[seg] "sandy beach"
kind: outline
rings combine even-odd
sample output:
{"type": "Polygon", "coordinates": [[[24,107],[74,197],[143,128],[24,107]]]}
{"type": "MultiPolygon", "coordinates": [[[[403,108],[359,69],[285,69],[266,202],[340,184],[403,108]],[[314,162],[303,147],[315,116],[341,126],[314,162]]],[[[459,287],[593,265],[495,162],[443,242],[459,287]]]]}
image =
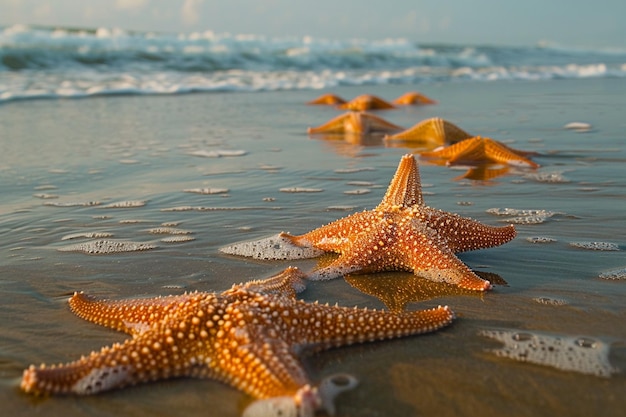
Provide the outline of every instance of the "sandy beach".
{"type": "MultiPolygon", "coordinates": [[[[82,321],[69,311],[66,300],[75,290],[110,298],[149,297],[193,291],[222,291],[239,282],[267,277],[291,265],[310,271],[318,260],[259,261],[220,254],[221,246],[287,231],[300,234],[354,212],[375,207],[380,201],[402,155],[423,149],[402,142],[389,147],[379,136],[360,141],[307,136],[307,127],[316,126],[339,114],[335,108],[304,105],[323,91],[289,91],[188,94],[15,101],[0,106],[0,222],[3,238],[0,244],[0,401],[7,416],[77,416],[204,415],[237,416],[251,399],[219,382],[188,379],[166,381],[88,397],[33,398],[18,391],[21,374],[31,363],[63,363],[124,339],[125,335],[82,321]],[[90,239],[75,234],[109,233],[116,239],[153,244],[155,250],[94,256],[59,250],[90,239]],[[189,241],[168,242],[149,230],[166,225],[186,230],[189,241]]],[[[356,375],[361,385],[337,399],[338,416],[490,416],[621,415],[626,407],[625,257],[626,155],[625,121],[626,85],[620,78],[570,80],[471,82],[341,87],[327,90],[349,99],[367,92],[390,100],[409,90],[418,90],[439,101],[436,105],[403,108],[376,113],[405,128],[430,117],[443,117],[473,134],[492,137],[518,149],[537,152],[538,169],[515,167],[488,182],[462,178],[468,168],[435,165],[419,159],[426,204],[495,225],[526,215],[523,210],[543,210],[542,222],[519,221],[517,239],[500,247],[461,254],[460,258],[475,271],[498,274],[506,283],[481,296],[448,292],[407,294],[407,283],[417,281],[410,273],[383,274],[389,294],[404,293],[409,310],[448,304],[459,317],[451,327],[429,335],[331,350],[305,358],[305,365],[314,382],[337,371],[356,375]],[[620,371],[606,378],[498,357],[490,351],[502,345],[479,332],[492,329],[506,329],[585,338],[610,347],[609,363],[620,371]],[[585,122],[592,126],[585,133],[563,128],[570,122],[585,122]],[[491,214],[494,208],[518,210],[509,216],[491,214]],[[621,279],[607,279],[606,272],[622,271],[621,279]],[[600,250],[590,250],[588,242],[601,242],[600,250]]],[[[386,308],[385,295],[372,296],[374,275],[310,283],[300,298],[346,306],[386,308]]]]}

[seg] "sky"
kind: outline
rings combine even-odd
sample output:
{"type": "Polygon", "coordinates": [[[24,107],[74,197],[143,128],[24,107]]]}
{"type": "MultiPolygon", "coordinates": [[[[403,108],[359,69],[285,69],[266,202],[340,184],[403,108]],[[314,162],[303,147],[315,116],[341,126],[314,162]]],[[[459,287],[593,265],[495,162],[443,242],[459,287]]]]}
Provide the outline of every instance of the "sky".
{"type": "Polygon", "coordinates": [[[626,48],[626,0],[385,0],[381,1],[349,0],[68,0],[0,0],[0,25],[27,24],[88,28],[104,27],[143,31],[172,32],[201,32],[209,30],[218,33],[265,35],[272,37],[309,36],[328,39],[356,38],[373,40],[391,38],[403,38],[424,43],[482,44],[501,45],[534,45],[540,42],[566,46],[605,47],[626,48]]]}

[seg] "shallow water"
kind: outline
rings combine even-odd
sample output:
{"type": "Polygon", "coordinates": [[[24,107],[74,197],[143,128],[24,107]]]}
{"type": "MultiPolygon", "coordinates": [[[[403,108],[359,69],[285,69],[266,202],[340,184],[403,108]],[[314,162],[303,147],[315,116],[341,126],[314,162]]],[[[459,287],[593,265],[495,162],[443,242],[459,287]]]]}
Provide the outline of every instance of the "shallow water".
{"type": "MultiPolygon", "coordinates": [[[[74,290],[114,298],[180,293],[186,290],[221,291],[237,282],[266,277],[292,264],[310,270],[317,261],[267,262],[226,256],[217,251],[223,245],[286,231],[302,233],[350,213],[378,205],[406,146],[385,147],[379,137],[361,144],[342,139],[308,138],[305,127],[321,124],[337,114],[335,109],[304,106],[318,91],[256,93],[223,93],[159,97],[103,97],[87,99],[15,102],[3,106],[0,115],[0,225],[2,232],[0,286],[0,400],[11,415],[154,415],[205,414],[209,406],[219,415],[237,415],[248,399],[237,391],[211,381],[179,380],[147,385],[87,398],[34,399],[17,391],[21,371],[32,363],[65,362],[126,337],[73,317],[65,301],[74,290]],[[70,236],[79,233],[112,233],[112,239],[155,244],[155,250],[95,256],[58,250],[90,239],[70,236]],[[166,235],[149,232],[164,225],[186,230],[195,239],[179,243],[160,242],[166,235]],[[197,188],[229,189],[225,193],[201,194],[184,191],[197,188]],[[205,157],[192,155],[214,151],[240,156],[205,157]],[[323,190],[318,192],[281,192],[283,188],[323,190]],[[104,206],[143,201],[118,208],[104,206]]],[[[626,86],[619,78],[536,82],[452,83],[422,87],[423,92],[440,101],[439,105],[383,112],[382,117],[406,127],[435,115],[450,120],[471,133],[493,137],[518,149],[538,151],[539,170],[516,168],[490,181],[457,180],[467,170],[420,163],[426,204],[495,225],[508,218],[487,213],[490,207],[554,211],[540,224],[516,224],[518,238],[501,247],[459,255],[471,268],[500,275],[509,284],[482,296],[448,293],[427,297],[417,294],[409,310],[447,303],[460,317],[452,327],[431,335],[333,350],[305,359],[313,381],[335,372],[348,372],[361,379],[360,387],[337,400],[340,416],[467,415],[592,415],[603,409],[605,415],[619,415],[626,405],[625,281],[599,278],[603,272],[626,267],[624,146],[626,86]],[[611,343],[610,362],[622,372],[605,379],[497,357],[488,351],[501,345],[478,332],[495,328],[517,329],[571,336],[582,335],[611,343]],[[577,242],[614,243],[619,250],[601,251],[571,246],[577,242]],[[590,122],[592,130],[582,133],[562,128],[569,122],[590,122]],[[550,237],[554,243],[530,243],[527,238],[550,237]]],[[[385,302],[358,290],[354,282],[336,281],[311,283],[301,297],[308,300],[381,308],[385,302]]],[[[333,91],[347,98],[367,92],[391,99],[415,86],[344,87],[333,91]]],[[[354,277],[363,289],[372,276],[354,277]]],[[[409,274],[397,274],[399,283],[412,279],[409,274]]]]}

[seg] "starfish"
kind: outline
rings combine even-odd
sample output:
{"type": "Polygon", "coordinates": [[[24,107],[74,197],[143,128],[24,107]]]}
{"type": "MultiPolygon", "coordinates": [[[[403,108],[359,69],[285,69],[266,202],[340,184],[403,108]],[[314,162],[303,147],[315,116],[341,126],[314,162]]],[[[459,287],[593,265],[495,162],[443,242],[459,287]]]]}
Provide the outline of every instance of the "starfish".
{"type": "Polygon", "coordinates": [[[321,126],[308,128],[308,134],[327,133],[347,133],[366,134],[378,132],[388,133],[404,129],[403,128],[372,114],[364,112],[354,112],[350,111],[336,117],[321,126]]]}
{"type": "Polygon", "coordinates": [[[426,206],[423,201],[418,168],[414,156],[409,154],[402,157],[396,172],[382,201],[375,209],[354,214],[299,236],[282,233],[281,237],[300,247],[311,247],[328,252],[340,253],[339,257],[329,265],[312,272],[307,278],[315,280],[331,279],[350,273],[366,273],[396,270],[411,271],[433,281],[453,283],[462,288],[481,291],[491,288],[490,283],[478,276],[456,257],[455,253],[502,245],[516,236],[515,226],[492,227],[468,218],[426,206]]]}
{"type": "Polygon", "coordinates": [[[395,106],[381,98],[373,95],[368,94],[364,94],[357,97],[346,103],[339,105],[338,108],[346,110],[360,111],[373,110],[380,110],[391,109],[395,108],[395,106]]]}
{"type": "Polygon", "coordinates": [[[473,136],[449,121],[439,118],[430,118],[420,122],[408,129],[393,135],[385,135],[384,140],[398,140],[427,143],[433,143],[441,145],[445,143],[455,143],[473,136]]]}
{"type": "Polygon", "coordinates": [[[493,139],[477,136],[462,141],[447,147],[442,148],[429,152],[421,152],[422,157],[445,159],[448,165],[463,164],[472,164],[501,163],[515,165],[526,165],[536,169],[539,165],[526,157],[537,153],[523,151],[511,148],[493,139]]]}
{"type": "MultiPolygon", "coordinates": [[[[71,310],[83,319],[130,334],[132,338],[65,365],[30,367],[24,371],[21,387],[26,393],[43,394],[89,394],[155,380],[182,376],[212,378],[228,384],[258,399],[284,399],[294,408],[307,411],[312,416],[314,409],[325,408],[332,413],[332,407],[323,388],[312,386],[299,360],[304,349],[319,350],[358,343],[406,336],[433,331],[450,324],[455,315],[446,307],[399,313],[324,305],[296,300],[296,292],[304,290],[303,275],[297,268],[289,268],[269,279],[236,285],[221,293],[196,292],[150,299],[116,300],[98,300],[81,293],[74,294],[69,300],[71,310]]],[[[351,376],[347,385],[356,386],[351,376]]]]}
{"type": "Polygon", "coordinates": [[[314,105],[337,105],[347,103],[344,99],[334,94],[328,93],[320,96],[315,99],[308,102],[305,104],[314,105]]]}
{"type": "Polygon", "coordinates": [[[408,92],[404,94],[393,100],[393,103],[399,105],[414,105],[435,104],[438,102],[418,92],[413,92],[408,92]]]}

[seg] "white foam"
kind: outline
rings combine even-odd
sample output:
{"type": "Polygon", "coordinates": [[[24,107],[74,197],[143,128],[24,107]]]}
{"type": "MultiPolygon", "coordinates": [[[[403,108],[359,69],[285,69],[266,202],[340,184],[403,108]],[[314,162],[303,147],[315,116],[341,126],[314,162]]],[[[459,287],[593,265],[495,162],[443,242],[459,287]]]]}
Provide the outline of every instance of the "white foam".
{"type": "Polygon", "coordinates": [[[480,334],[505,343],[502,348],[490,350],[497,355],[523,362],[528,362],[547,366],[566,371],[570,371],[602,377],[608,377],[619,371],[609,363],[609,357],[610,347],[608,343],[595,338],[580,336],[564,336],[524,330],[483,330],[480,334]]]}
{"type": "Polygon", "coordinates": [[[59,248],[58,250],[64,252],[80,252],[92,255],[112,254],[115,253],[139,251],[144,251],[156,248],[156,246],[150,243],[115,240],[94,240],[96,241],[91,241],[67,246],[59,248]]]}
{"type": "Polygon", "coordinates": [[[602,251],[619,251],[620,249],[618,245],[614,243],[609,242],[593,241],[586,241],[584,242],[570,242],[570,246],[582,249],[602,251]]]}
{"type": "Polygon", "coordinates": [[[626,280],[626,267],[622,267],[624,268],[620,268],[606,271],[599,274],[599,278],[609,280],[626,280]]]}
{"type": "Polygon", "coordinates": [[[253,241],[249,241],[241,242],[220,248],[220,252],[227,254],[266,260],[282,260],[305,259],[317,257],[323,254],[323,251],[312,247],[302,247],[294,245],[290,240],[282,236],[282,233],[269,237],[253,241]]]}

